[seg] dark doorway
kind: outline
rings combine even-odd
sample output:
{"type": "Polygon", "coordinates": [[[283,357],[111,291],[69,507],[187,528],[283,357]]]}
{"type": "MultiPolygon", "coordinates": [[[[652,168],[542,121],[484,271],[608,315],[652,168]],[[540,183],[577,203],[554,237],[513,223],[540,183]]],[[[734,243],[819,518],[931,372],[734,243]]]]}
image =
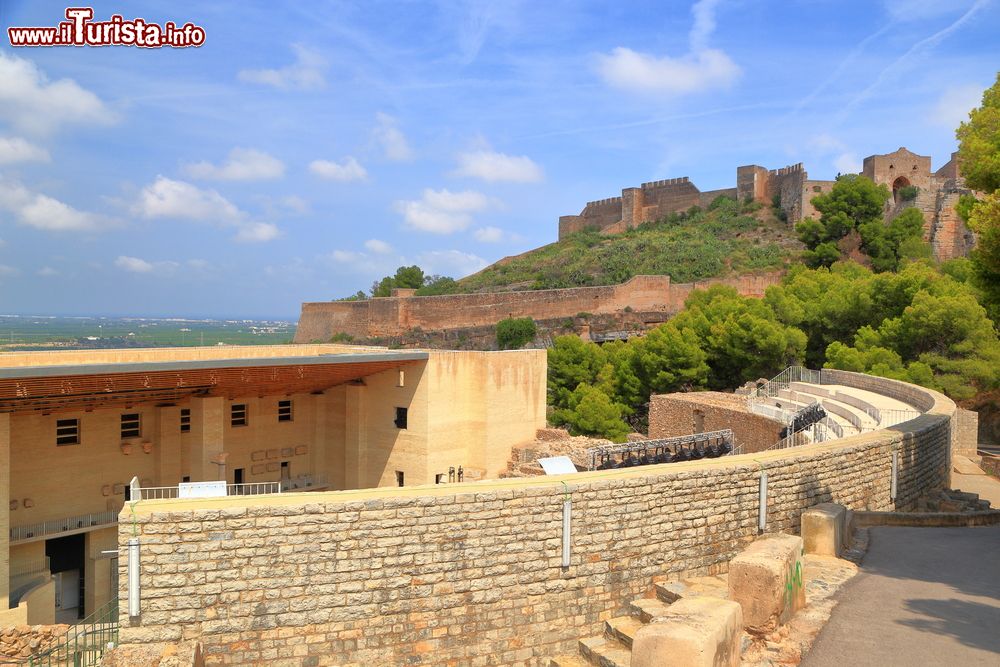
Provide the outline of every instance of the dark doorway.
{"type": "Polygon", "coordinates": [[[234,484],[244,484],[244,468],[235,468],[234,471],[234,484]]]}
{"type": "Polygon", "coordinates": [[[911,185],[910,181],[905,176],[901,176],[896,178],[892,185],[893,199],[895,204],[899,204],[901,200],[901,190],[911,185]]]}
{"type": "Polygon", "coordinates": [[[85,617],[85,535],[80,534],[45,540],[45,554],[50,560],[50,571],[56,577],[57,597],[56,603],[57,617],[61,612],[66,613],[75,608],[77,619],[85,617]]]}

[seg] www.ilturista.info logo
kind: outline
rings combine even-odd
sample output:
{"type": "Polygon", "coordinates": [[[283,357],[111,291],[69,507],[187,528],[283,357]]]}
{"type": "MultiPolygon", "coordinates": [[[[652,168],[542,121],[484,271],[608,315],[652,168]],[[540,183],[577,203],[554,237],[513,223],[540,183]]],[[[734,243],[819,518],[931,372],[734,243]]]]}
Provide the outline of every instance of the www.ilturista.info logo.
{"type": "Polygon", "coordinates": [[[199,47],[206,41],[205,29],[189,22],[179,27],[173,22],[166,22],[163,26],[138,18],[126,20],[120,15],[112,15],[108,21],[92,21],[94,13],[91,7],[70,7],[65,10],[66,21],[61,21],[56,27],[9,27],[7,31],[11,45],[15,47],[66,46],[133,46],[145,48],[170,47],[174,48],[199,47]]]}

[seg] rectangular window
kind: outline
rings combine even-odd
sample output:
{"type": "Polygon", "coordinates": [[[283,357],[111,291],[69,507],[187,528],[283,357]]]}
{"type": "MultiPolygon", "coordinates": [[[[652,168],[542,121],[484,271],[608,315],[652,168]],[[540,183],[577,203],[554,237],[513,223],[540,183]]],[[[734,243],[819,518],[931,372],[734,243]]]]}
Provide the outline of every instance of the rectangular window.
{"type": "Polygon", "coordinates": [[[121,438],[135,438],[141,436],[141,422],[139,413],[129,413],[121,415],[121,438]]]}
{"type": "Polygon", "coordinates": [[[180,432],[185,433],[190,432],[191,428],[191,418],[190,409],[182,408],[180,411],[180,432]]]}
{"type": "Polygon", "coordinates": [[[278,400],[278,422],[288,422],[292,421],[292,400],[278,400]]]}
{"type": "Polygon", "coordinates": [[[400,488],[404,486],[404,475],[403,471],[396,471],[395,473],[397,484],[400,488]]]}
{"type": "Polygon", "coordinates": [[[435,477],[435,484],[440,484],[445,483],[445,479],[446,475],[444,474],[436,474],[435,477]]]}
{"type": "Polygon", "coordinates": [[[231,426],[235,427],[238,426],[247,426],[247,408],[246,404],[233,404],[231,407],[231,426]]]}
{"type": "Polygon", "coordinates": [[[80,432],[78,419],[59,419],[56,423],[56,442],[57,446],[80,444],[80,432]]]}
{"type": "Polygon", "coordinates": [[[394,422],[397,428],[402,429],[406,429],[407,425],[408,409],[404,407],[396,407],[395,412],[396,416],[394,422]]]}

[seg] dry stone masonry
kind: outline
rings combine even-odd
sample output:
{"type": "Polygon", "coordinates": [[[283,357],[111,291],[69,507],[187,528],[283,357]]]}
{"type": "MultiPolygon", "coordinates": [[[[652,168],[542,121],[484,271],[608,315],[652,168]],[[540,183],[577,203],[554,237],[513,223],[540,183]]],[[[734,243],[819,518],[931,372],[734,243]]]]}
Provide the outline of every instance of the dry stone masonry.
{"type": "MultiPolygon", "coordinates": [[[[920,495],[944,488],[948,483],[950,423],[955,404],[939,393],[891,380],[832,370],[828,381],[901,396],[927,413],[892,428],[804,448],[721,459],[545,478],[497,480],[473,484],[190,501],[142,501],[121,516],[119,541],[123,551],[134,529],[141,540],[142,615],[131,620],[122,604],[121,641],[126,644],[201,641],[207,665],[369,665],[383,664],[540,665],[550,656],[575,651],[578,638],[600,633],[603,621],[625,613],[631,600],[649,595],[651,580],[723,572],[731,559],[757,537],[760,472],[768,473],[767,532],[798,533],[802,511],[822,502],[837,502],[851,509],[910,510],[920,495]],[[570,566],[562,567],[563,509],[567,497],[572,507],[570,566]],[[899,457],[896,497],[890,497],[892,453],[899,457]]],[[[126,558],[121,560],[120,595],[124,601],[127,585],[126,558]]]]}

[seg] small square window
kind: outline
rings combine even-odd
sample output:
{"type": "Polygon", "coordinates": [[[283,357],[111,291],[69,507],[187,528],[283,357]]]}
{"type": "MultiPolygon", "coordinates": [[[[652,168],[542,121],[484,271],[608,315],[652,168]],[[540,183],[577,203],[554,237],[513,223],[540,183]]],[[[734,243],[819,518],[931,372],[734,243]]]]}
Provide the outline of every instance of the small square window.
{"type": "Polygon", "coordinates": [[[288,422],[293,421],[292,412],[292,400],[278,400],[278,422],[288,422]]]}
{"type": "Polygon", "coordinates": [[[139,413],[129,413],[121,415],[121,438],[136,438],[141,436],[141,418],[139,413]]]}
{"type": "Polygon", "coordinates": [[[395,412],[395,418],[394,422],[397,428],[402,429],[407,429],[408,409],[404,407],[396,407],[395,412]]]}
{"type": "Polygon", "coordinates": [[[246,404],[233,404],[231,407],[231,426],[235,427],[240,426],[247,426],[247,408],[246,404]]]}
{"type": "Polygon", "coordinates": [[[446,479],[446,475],[444,474],[436,474],[435,477],[435,484],[440,484],[445,483],[446,479]]]}
{"type": "Polygon", "coordinates": [[[190,432],[191,428],[191,414],[190,409],[186,408],[182,408],[180,411],[180,432],[185,433],[190,432]]]}
{"type": "Polygon", "coordinates": [[[72,445],[80,444],[80,432],[78,419],[60,419],[56,421],[56,442],[57,446],[72,445]]]}

